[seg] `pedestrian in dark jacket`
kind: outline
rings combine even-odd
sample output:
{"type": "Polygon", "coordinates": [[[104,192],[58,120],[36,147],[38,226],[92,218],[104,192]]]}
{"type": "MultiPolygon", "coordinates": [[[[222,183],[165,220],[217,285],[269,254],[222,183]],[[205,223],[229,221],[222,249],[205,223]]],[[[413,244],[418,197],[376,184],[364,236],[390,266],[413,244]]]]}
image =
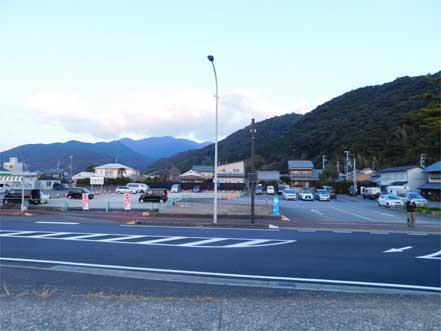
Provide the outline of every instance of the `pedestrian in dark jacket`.
{"type": "Polygon", "coordinates": [[[407,225],[410,226],[415,226],[416,212],[416,204],[413,200],[409,200],[406,202],[407,220],[407,225]]]}

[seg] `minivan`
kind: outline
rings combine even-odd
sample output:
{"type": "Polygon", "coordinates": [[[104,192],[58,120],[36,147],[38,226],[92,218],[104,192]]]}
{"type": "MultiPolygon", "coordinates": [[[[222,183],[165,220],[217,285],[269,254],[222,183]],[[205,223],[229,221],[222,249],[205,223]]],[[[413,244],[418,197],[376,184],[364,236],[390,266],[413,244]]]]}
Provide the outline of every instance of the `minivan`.
{"type": "Polygon", "coordinates": [[[364,187],[362,191],[362,195],[363,199],[369,199],[373,200],[378,199],[378,198],[381,194],[381,189],[378,187],[364,187]]]}
{"type": "Polygon", "coordinates": [[[130,189],[136,191],[136,193],[145,193],[149,188],[150,187],[146,184],[142,183],[128,183],[127,186],[130,189]]]}

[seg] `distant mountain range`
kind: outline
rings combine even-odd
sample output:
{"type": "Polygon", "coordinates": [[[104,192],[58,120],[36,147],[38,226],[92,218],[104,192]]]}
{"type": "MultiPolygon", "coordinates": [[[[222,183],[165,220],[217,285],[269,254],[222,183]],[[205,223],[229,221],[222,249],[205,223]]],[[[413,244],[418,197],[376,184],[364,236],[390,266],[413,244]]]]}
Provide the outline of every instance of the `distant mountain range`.
{"type": "MultiPolygon", "coordinates": [[[[329,161],[329,165],[335,168],[338,160],[342,166],[344,151],[348,150],[356,155],[358,168],[369,167],[374,163],[377,168],[393,166],[418,164],[420,154],[426,154],[428,164],[440,160],[440,128],[436,121],[441,115],[439,100],[440,93],[437,89],[441,86],[441,71],[436,74],[412,77],[402,77],[382,85],[364,87],[348,92],[325,103],[305,115],[289,114],[268,119],[256,124],[256,169],[274,169],[286,172],[288,159],[297,159],[312,160],[320,169],[322,155],[326,155],[329,161]],[[429,107],[432,118],[426,118],[427,124],[411,116],[424,107],[429,107]],[[426,96],[431,94],[438,96],[431,99],[426,96]]],[[[223,163],[250,159],[250,126],[236,132],[219,142],[219,161],[223,163]]],[[[155,162],[146,171],[151,171],[172,164],[182,171],[190,169],[193,164],[213,164],[214,146],[210,145],[201,149],[185,152],[155,162]]]]}
{"type": "Polygon", "coordinates": [[[16,147],[0,153],[0,161],[5,162],[11,157],[18,157],[20,162],[24,162],[27,170],[44,170],[57,168],[58,164],[63,169],[69,169],[71,155],[73,160],[72,164],[74,173],[85,169],[90,166],[95,166],[116,161],[135,168],[142,170],[158,159],[171,156],[177,153],[200,148],[205,146],[210,143],[199,143],[185,139],[178,139],[168,136],[163,137],[155,137],[136,140],[125,138],[109,142],[87,143],[76,141],[70,141],[63,143],[39,144],[29,144],[16,147]]]}

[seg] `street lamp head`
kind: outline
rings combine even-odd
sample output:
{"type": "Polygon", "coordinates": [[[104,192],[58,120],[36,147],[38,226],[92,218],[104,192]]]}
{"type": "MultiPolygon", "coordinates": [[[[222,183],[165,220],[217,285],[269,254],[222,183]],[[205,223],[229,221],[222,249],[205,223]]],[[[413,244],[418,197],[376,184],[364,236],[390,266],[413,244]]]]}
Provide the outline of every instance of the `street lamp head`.
{"type": "Polygon", "coordinates": [[[212,55],[208,55],[207,57],[210,62],[213,62],[214,60],[214,56],[212,55]]]}

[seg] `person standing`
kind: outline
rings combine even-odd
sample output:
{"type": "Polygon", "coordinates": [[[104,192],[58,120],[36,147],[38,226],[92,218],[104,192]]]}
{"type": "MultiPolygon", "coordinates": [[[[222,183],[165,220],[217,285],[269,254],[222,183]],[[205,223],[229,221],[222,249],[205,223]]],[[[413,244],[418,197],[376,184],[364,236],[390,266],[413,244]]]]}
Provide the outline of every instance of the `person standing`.
{"type": "Polygon", "coordinates": [[[416,203],[412,200],[411,199],[406,202],[407,220],[407,225],[410,226],[415,226],[416,212],[416,203]]]}

